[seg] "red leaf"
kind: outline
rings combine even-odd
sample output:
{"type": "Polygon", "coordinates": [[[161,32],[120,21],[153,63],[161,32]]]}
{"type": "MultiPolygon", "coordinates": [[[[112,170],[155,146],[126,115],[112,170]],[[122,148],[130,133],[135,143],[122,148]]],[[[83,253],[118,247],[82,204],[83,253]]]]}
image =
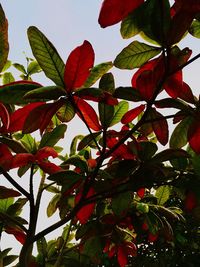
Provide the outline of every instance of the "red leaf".
{"type": "Polygon", "coordinates": [[[22,167],[34,162],[35,159],[33,155],[28,153],[22,153],[18,154],[14,156],[13,157],[11,161],[11,165],[10,167],[11,169],[14,168],[22,167]]]}
{"type": "Polygon", "coordinates": [[[151,231],[148,235],[148,241],[151,242],[155,242],[158,238],[158,233],[156,234],[152,234],[151,231]]]}
{"type": "Polygon", "coordinates": [[[127,255],[125,250],[124,245],[119,245],[117,251],[117,259],[120,266],[120,267],[124,267],[126,266],[128,261],[127,259],[127,255]]]}
{"type": "Polygon", "coordinates": [[[36,154],[36,159],[40,161],[47,158],[51,156],[51,157],[55,158],[59,155],[58,154],[55,150],[54,148],[50,147],[44,147],[40,149],[39,149],[36,154]]]}
{"type": "Polygon", "coordinates": [[[131,242],[125,242],[125,244],[124,244],[126,248],[126,251],[127,255],[130,255],[134,257],[137,255],[137,245],[136,247],[135,243],[131,242]]]}
{"type": "Polygon", "coordinates": [[[137,190],[137,195],[141,198],[143,198],[145,194],[145,188],[141,188],[137,190]]]}
{"type": "Polygon", "coordinates": [[[49,175],[60,171],[64,171],[63,170],[60,166],[57,166],[56,164],[49,162],[39,162],[38,165],[43,171],[44,172],[49,174],[49,175]]]}
{"type": "MultiPolygon", "coordinates": [[[[85,224],[92,214],[94,210],[96,203],[90,203],[92,204],[88,204],[84,206],[80,209],[76,215],[77,219],[79,220],[81,224],[85,224]]],[[[87,194],[86,199],[89,197],[90,197],[95,194],[95,192],[93,188],[90,188],[90,189],[87,194]]],[[[80,192],[76,195],[75,200],[76,205],[80,200],[82,196],[82,192],[80,192]]]]}
{"type": "MultiPolygon", "coordinates": [[[[100,126],[98,118],[96,113],[94,109],[85,101],[80,98],[76,97],[74,97],[74,99],[78,108],[81,112],[85,120],[89,127],[95,131],[97,131],[101,130],[101,126],[100,126]]],[[[80,112],[77,112],[78,116],[83,120],[82,116],[81,116],[80,112]]]]}
{"type": "Polygon", "coordinates": [[[0,164],[3,168],[5,170],[9,170],[10,168],[12,157],[13,157],[12,154],[8,148],[5,144],[0,144],[0,164]]]}
{"type": "Polygon", "coordinates": [[[18,191],[8,188],[4,187],[5,186],[0,186],[0,199],[3,199],[11,197],[17,197],[21,195],[18,191]]]}
{"type": "Polygon", "coordinates": [[[101,27],[105,27],[113,25],[121,21],[122,20],[130,13],[144,2],[144,0],[104,0],[104,1],[101,8],[99,18],[98,20],[101,27]]]}
{"type": "Polygon", "coordinates": [[[23,129],[24,123],[27,117],[31,111],[37,107],[38,107],[44,104],[44,102],[38,102],[36,103],[32,103],[25,106],[24,107],[17,110],[13,113],[11,114],[10,119],[10,125],[7,131],[8,132],[14,132],[19,131],[23,129]]]}
{"type": "Polygon", "coordinates": [[[6,227],[5,231],[6,233],[14,235],[17,240],[23,245],[25,241],[26,237],[26,234],[21,230],[17,228],[11,227],[6,227]]]}
{"type": "Polygon", "coordinates": [[[62,99],[52,103],[45,104],[43,103],[40,105],[31,110],[27,117],[26,115],[25,121],[23,127],[23,133],[30,133],[35,131],[39,128],[41,132],[43,132],[49,124],[53,116],[63,104],[63,100],[62,99]]]}
{"type": "Polygon", "coordinates": [[[130,110],[125,114],[124,115],[121,120],[121,121],[123,124],[127,124],[131,122],[144,110],[145,106],[145,104],[144,106],[143,104],[135,108],[130,110]]]}
{"type": "Polygon", "coordinates": [[[2,126],[0,129],[1,132],[1,130],[3,131],[7,130],[9,126],[10,122],[10,117],[8,112],[5,106],[1,103],[0,104],[0,117],[3,125],[2,126]]]}
{"type": "Polygon", "coordinates": [[[173,75],[168,78],[164,85],[164,87],[166,91],[169,95],[170,96],[173,98],[175,98],[179,97],[179,92],[181,89],[183,85],[182,71],[179,71],[177,72],[173,75]]]}
{"type": "Polygon", "coordinates": [[[186,196],[184,206],[186,211],[190,212],[191,211],[197,206],[197,199],[195,194],[193,193],[195,192],[189,191],[186,196]]]}
{"type": "Polygon", "coordinates": [[[200,154],[200,125],[199,120],[196,119],[190,127],[188,131],[188,139],[190,147],[198,154],[200,154]]]}
{"type": "Polygon", "coordinates": [[[151,100],[154,95],[155,89],[156,89],[157,81],[158,80],[155,80],[153,73],[153,71],[149,71],[145,70],[147,71],[143,71],[137,79],[136,86],[139,91],[141,96],[148,102],[150,100],[151,100]]]}
{"type": "Polygon", "coordinates": [[[152,122],[152,127],[155,134],[158,140],[162,145],[166,145],[168,141],[169,134],[168,125],[167,121],[162,114],[157,111],[153,108],[152,108],[149,114],[150,114],[150,118],[155,121],[152,122]]]}
{"type": "Polygon", "coordinates": [[[194,96],[191,89],[187,83],[183,82],[182,87],[179,88],[179,90],[178,97],[184,100],[185,101],[193,104],[194,102],[194,96]]]}
{"type": "Polygon", "coordinates": [[[80,46],[73,50],[69,56],[66,63],[64,77],[66,89],[68,91],[81,87],[84,83],[88,77],[90,73],[90,69],[93,67],[94,61],[94,55],[95,57],[94,51],[91,44],[87,41],[83,41],[85,42],[80,46]]]}

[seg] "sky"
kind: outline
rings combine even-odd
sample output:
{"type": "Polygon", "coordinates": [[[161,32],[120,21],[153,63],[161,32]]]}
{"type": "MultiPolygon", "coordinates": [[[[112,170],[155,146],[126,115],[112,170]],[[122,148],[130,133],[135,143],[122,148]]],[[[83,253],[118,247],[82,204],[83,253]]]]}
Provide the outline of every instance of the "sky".
{"type": "MultiPolygon", "coordinates": [[[[130,43],[133,39],[127,40],[122,39],[119,32],[119,24],[102,30],[98,24],[98,16],[102,0],[27,0],[1,0],[1,3],[9,22],[9,40],[10,46],[9,59],[14,62],[25,64],[25,60],[24,51],[27,57],[32,57],[32,55],[26,32],[29,26],[35,26],[39,28],[55,46],[65,62],[72,49],[81,44],[86,40],[90,41],[95,51],[95,65],[107,61],[112,61],[115,57],[124,47],[130,43]]],[[[185,81],[189,83],[197,95],[199,91],[200,60],[192,64],[192,66],[186,68],[184,72],[185,81]]],[[[116,82],[117,86],[123,85],[129,87],[131,78],[133,71],[121,71],[114,69],[113,72],[116,76],[116,82]]],[[[200,50],[199,40],[186,38],[181,47],[190,46],[195,56],[200,50]]],[[[44,85],[52,84],[52,82],[40,75],[36,75],[34,80],[40,82],[44,85]]],[[[80,130],[80,125],[75,122],[74,127],[80,130]]],[[[41,219],[40,224],[43,225],[43,221],[41,219]]],[[[73,136],[75,132],[71,132],[73,136]]],[[[56,220],[53,216],[52,220],[56,220]]]]}

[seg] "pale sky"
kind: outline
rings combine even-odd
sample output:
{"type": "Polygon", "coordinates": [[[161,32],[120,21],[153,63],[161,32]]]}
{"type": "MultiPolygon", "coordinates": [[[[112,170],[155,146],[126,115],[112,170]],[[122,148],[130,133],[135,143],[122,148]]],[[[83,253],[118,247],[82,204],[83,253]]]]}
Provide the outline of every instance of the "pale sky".
{"type": "MultiPolygon", "coordinates": [[[[32,56],[26,33],[28,27],[33,25],[38,27],[54,45],[65,62],[71,50],[83,43],[84,39],[90,41],[95,51],[96,56],[95,65],[107,61],[112,61],[119,52],[134,39],[122,40],[119,31],[119,24],[102,30],[98,24],[98,16],[102,0],[27,0],[2,0],[1,3],[8,19],[9,23],[9,38],[10,48],[9,59],[17,63],[25,64],[25,57],[23,53],[24,51],[28,57],[32,56]]],[[[184,73],[185,80],[189,83],[196,93],[199,94],[200,59],[186,69],[184,73]]],[[[117,71],[115,70],[117,85],[129,86],[132,73],[132,71],[117,71]]],[[[185,46],[190,46],[193,50],[194,55],[200,52],[200,40],[188,38],[184,42],[185,46]]],[[[34,80],[43,83],[43,85],[52,84],[52,82],[36,75],[34,80]]]]}

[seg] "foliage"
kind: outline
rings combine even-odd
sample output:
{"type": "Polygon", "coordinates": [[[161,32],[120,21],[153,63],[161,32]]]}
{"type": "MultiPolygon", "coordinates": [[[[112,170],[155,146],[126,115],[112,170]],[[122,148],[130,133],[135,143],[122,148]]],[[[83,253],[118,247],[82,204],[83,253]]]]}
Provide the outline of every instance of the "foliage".
{"type": "Polygon", "coordinates": [[[86,40],[72,51],[65,64],[55,47],[41,31],[32,25],[28,30],[28,37],[35,59],[27,58],[27,68],[18,63],[13,63],[7,60],[8,52],[7,21],[3,10],[0,6],[0,64],[2,83],[0,90],[0,173],[13,187],[0,186],[0,233],[12,234],[22,246],[20,255],[9,255],[10,248],[0,251],[0,266],[7,266],[18,258],[17,266],[48,267],[55,266],[121,266],[198,266],[200,257],[200,147],[199,98],[193,95],[192,89],[183,80],[182,69],[200,57],[200,53],[189,60],[192,52],[189,48],[180,48],[179,44],[188,32],[193,36],[199,38],[200,26],[200,0],[177,0],[172,5],[170,0],[153,0],[103,0],[98,21],[103,28],[121,22],[121,34],[123,38],[131,38],[139,34],[143,41],[134,40],[117,55],[113,62],[105,62],[94,65],[95,53],[91,44],[86,40]],[[52,194],[46,212],[48,218],[57,213],[61,219],[37,233],[38,215],[44,191],[52,194]],[[60,140],[64,139],[68,124],[76,115],[86,125],[89,134],[74,136],[69,148],[64,141],[64,147],[58,146],[60,140]],[[125,86],[116,88],[113,74],[109,72],[113,65],[121,69],[137,69],[132,78],[132,87],[125,86]],[[32,80],[32,75],[41,71],[52,80],[52,86],[44,86],[32,80]],[[62,234],[53,240],[47,240],[45,236],[53,231],[62,226],[62,234]],[[16,175],[12,176],[14,168],[21,179],[29,179],[29,187],[21,186],[16,175]],[[29,203],[29,221],[25,220],[21,214],[26,203],[29,203]],[[13,65],[20,73],[20,80],[16,81],[9,69],[13,65]],[[168,130],[168,119],[172,119],[176,126],[172,134],[168,130]],[[37,255],[32,255],[33,243],[37,244],[37,255]],[[172,108],[172,112],[167,116],[162,112],[172,108]],[[61,153],[63,148],[68,148],[68,154],[61,153]],[[39,130],[39,141],[33,133],[39,130]],[[157,143],[166,146],[159,150],[157,143]],[[164,99],[162,91],[168,95],[164,99]]]}

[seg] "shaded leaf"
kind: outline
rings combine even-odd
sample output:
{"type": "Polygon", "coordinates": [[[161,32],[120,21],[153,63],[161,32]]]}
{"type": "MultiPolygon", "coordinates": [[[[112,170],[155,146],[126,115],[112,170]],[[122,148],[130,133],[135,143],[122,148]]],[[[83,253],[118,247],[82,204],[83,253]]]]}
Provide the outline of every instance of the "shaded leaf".
{"type": "Polygon", "coordinates": [[[187,136],[190,147],[198,154],[200,154],[200,127],[199,120],[195,119],[197,120],[195,120],[191,123],[189,128],[188,131],[188,136],[187,136]]]}
{"type": "Polygon", "coordinates": [[[0,101],[1,101],[5,104],[25,104],[29,102],[31,102],[23,98],[26,93],[42,86],[38,83],[37,83],[30,81],[18,81],[16,82],[12,82],[12,83],[1,86],[0,87],[0,101]]]}
{"type": "Polygon", "coordinates": [[[48,175],[48,180],[54,181],[59,185],[63,185],[65,186],[65,190],[67,190],[69,189],[81,179],[83,178],[83,176],[73,171],[69,170],[65,171],[63,171],[55,173],[49,176],[48,175]]]}
{"type": "Polygon", "coordinates": [[[161,49],[157,47],[151,46],[144,43],[142,43],[138,41],[133,41],[133,42],[123,49],[119,55],[118,55],[114,61],[114,65],[119,68],[122,69],[132,69],[140,67],[150,59],[154,57],[160,53],[161,51],[161,49]]]}
{"type": "Polygon", "coordinates": [[[56,85],[63,87],[64,85],[64,71],[65,65],[57,51],[53,45],[40,30],[33,26],[32,26],[28,28],[28,36],[31,48],[34,56],[47,77],[53,81],[56,85]]]}
{"type": "Polygon", "coordinates": [[[64,104],[60,109],[59,107],[59,109],[56,113],[56,115],[61,122],[67,122],[71,121],[74,117],[75,115],[75,111],[71,103],[69,102],[71,101],[66,100],[64,104]]]}
{"type": "Polygon", "coordinates": [[[97,132],[92,134],[87,135],[81,139],[80,144],[79,142],[77,150],[81,150],[87,146],[88,146],[88,145],[93,147],[94,145],[96,148],[96,144],[94,142],[94,138],[96,139],[100,136],[101,132],[97,132]]]}
{"type": "Polygon", "coordinates": [[[108,104],[102,103],[100,102],[98,106],[99,111],[99,115],[101,123],[102,126],[107,128],[108,127],[110,126],[110,121],[111,123],[114,113],[114,106],[106,105],[108,104]]]}
{"type": "Polygon", "coordinates": [[[131,192],[124,192],[126,193],[121,193],[115,197],[112,198],[112,202],[111,204],[113,212],[118,216],[125,216],[126,213],[130,206],[133,197],[131,192]]]}
{"type": "Polygon", "coordinates": [[[83,44],[72,51],[67,60],[65,67],[64,78],[66,88],[67,92],[80,87],[85,83],[90,73],[90,69],[93,67],[94,59],[94,51],[91,45],[88,41],[84,41],[84,43],[83,44]]]}
{"type": "Polygon", "coordinates": [[[1,103],[0,104],[0,118],[2,123],[2,127],[0,123],[1,128],[0,126],[0,131],[7,130],[9,127],[10,121],[10,117],[8,112],[5,106],[1,103]]]}
{"type": "Polygon", "coordinates": [[[132,87],[117,87],[113,95],[114,97],[122,99],[131,101],[135,102],[142,101],[143,99],[140,94],[139,91],[132,87]]]}
{"type": "Polygon", "coordinates": [[[47,217],[51,217],[56,211],[58,207],[58,203],[60,199],[60,195],[58,194],[56,194],[51,200],[48,205],[47,208],[47,217]]]}
{"type": "Polygon", "coordinates": [[[189,158],[189,154],[185,151],[181,149],[167,149],[165,150],[160,152],[155,155],[149,162],[154,163],[164,162],[166,161],[175,159],[181,157],[185,158],[189,158]]]}
{"type": "Polygon", "coordinates": [[[3,187],[5,186],[0,186],[0,199],[3,199],[11,197],[17,197],[21,195],[22,194],[17,191],[9,188],[3,187]]]}
{"type": "Polygon", "coordinates": [[[66,94],[66,93],[62,87],[56,86],[48,86],[44,87],[40,87],[36,89],[34,89],[30,91],[24,95],[24,99],[34,99],[51,100],[55,100],[62,96],[65,96],[66,94]]]}
{"type": "Polygon", "coordinates": [[[122,21],[120,30],[121,34],[121,36],[125,39],[131,38],[132,37],[136,35],[140,32],[140,30],[137,24],[137,18],[132,14],[130,14],[122,21]]]}
{"type": "Polygon", "coordinates": [[[18,153],[26,153],[28,152],[23,145],[19,142],[13,139],[10,139],[6,137],[0,137],[0,142],[6,144],[13,152],[18,153]]]}

